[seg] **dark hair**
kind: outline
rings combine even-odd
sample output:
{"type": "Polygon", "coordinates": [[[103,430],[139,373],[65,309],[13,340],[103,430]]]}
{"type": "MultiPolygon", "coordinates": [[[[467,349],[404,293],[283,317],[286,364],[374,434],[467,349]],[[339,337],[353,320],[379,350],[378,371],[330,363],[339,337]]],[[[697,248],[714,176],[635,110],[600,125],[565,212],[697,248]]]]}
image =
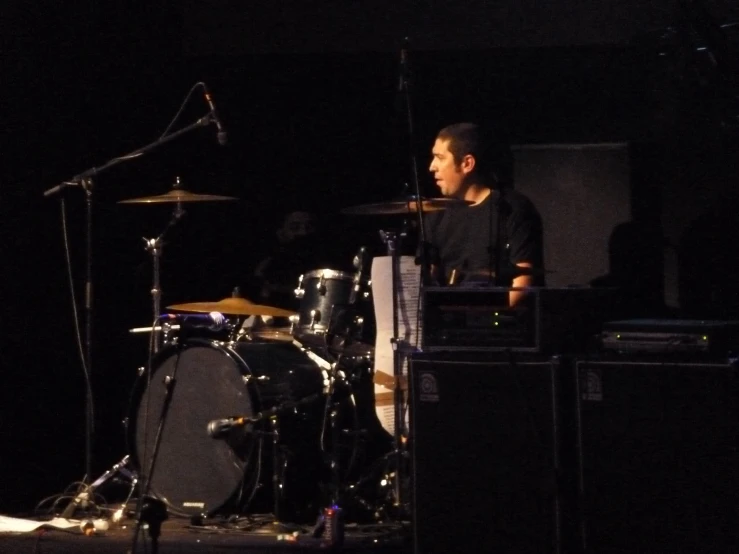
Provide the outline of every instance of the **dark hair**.
{"type": "Polygon", "coordinates": [[[510,187],[513,183],[513,157],[509,145],[500,132],[495,134],[474,123],[463,122],[465,123],[456,123],[445,127],[439,131],[436,138],[449,142],[448,147],[454,158],[455,163],[459,164],[464,156],[469,155],[473,156],[475,160],[474,176],[484,184],[494,184],[500,187],[510,187]]]}

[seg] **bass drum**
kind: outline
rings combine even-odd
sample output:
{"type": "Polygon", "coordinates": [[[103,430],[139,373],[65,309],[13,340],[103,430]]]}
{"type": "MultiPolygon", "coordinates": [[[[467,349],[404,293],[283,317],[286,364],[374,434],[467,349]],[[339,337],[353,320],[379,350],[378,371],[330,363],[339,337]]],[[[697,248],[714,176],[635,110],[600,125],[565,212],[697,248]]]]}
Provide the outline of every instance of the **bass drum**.
{"type": "MultiPolygon", "coordinates": [[[[143,472],[148,471],[165,399],[166,383],[173,380],[172,393],[151,478],[150,493],[165,502],[171,513],[187,516],[243,510],[259,489],[272,489],[259,483],[270,483],[272,475],[271,458],[268,464],[263,462],[272,451],[272,436],[265,436],[271,427],[267,424],[256,424],[233,428],[225,439],[215,439],[208,435],[207,426],[210,421],[235,416],[253,416],[264,410],[298,403],[278,416],[280,445],[281,452],[290,451],[281,467],[282,478],[289,479],[282,492],[283,496],[293,494],[291,502],[301,505],[312,502],[318,486],[316,481],[321,459],[316,429],[322,424],[317,419],[325,404],[323,390],[325,376],[320,366],[293,344],[285,342],[239,342],[226,344],[200,338],[190,338],[164,349],[156,358],[151,375],[143,374],[134,388],[128,426],[129,449],[136,464],[143,472]],[[290,467],[299,469],[290,479],[290,467]]],[[[271,499],[267,501],[266,511],[272,511],[271,499]]]]}

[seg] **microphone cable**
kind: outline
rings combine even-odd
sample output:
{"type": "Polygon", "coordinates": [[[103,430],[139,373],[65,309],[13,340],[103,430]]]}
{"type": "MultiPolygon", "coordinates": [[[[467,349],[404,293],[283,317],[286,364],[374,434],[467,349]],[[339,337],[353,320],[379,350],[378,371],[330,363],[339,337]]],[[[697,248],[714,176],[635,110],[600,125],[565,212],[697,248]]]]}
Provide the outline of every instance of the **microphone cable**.
{"type": "MultiPolygon", "coordinates": [[[[62,196],[60,203],[63,242],[68,281],[72,305],[75,339],[83,371],[85,383],[85,397],[86,401],[85,414],[85,463],[86,473],[91,470],[92,449],[94,434],[94,406],[89,365],[82,342],[82,336],[80,326],[80,321],[77,304],[77,296],[75,291],[68,230],[65,200],[62,196]]],[[[86,474],[83,479],[85,483],[92,476],[86,474]]]]}
{"type": "Polygon", "coordinates": [[[193,85],[187,94],[185,98],[180,107],[173,118],[167,126],[164,131],[161,135],[158,140],[161,140],[166,137],[183,112],[185,107],[193,94],[198,87],[205,87],[205,82],[199,81],[193,85]]]}

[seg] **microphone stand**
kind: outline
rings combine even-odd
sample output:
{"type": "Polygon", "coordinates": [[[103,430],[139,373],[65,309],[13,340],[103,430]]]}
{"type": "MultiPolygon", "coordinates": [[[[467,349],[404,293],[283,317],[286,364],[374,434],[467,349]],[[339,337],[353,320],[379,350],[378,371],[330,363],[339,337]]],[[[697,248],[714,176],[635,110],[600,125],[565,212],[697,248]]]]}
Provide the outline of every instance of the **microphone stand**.
{"type": "Polygon", "coordinates": [[[85,351],[82,356],[82,362],[86,369],[86,380],[87,392],[86,397],[85,450],[85,475],[83,481],[86,485],[92,474],[93,426],[92,415],[93,405],[91,381],[92,369],[93,303],[93,262],[92,258],[93,232],[93,177],[119,164],[139,157],[197,128],[206,126],[215,121],[214,114],[210,113],[196,121],[143,147],[121,156],[112,159],[98,167],[92,167],[73,177],[43,192],[43,197],[51,197],[64,192],[66,188],[77,186],[85,191],[86,199],[86,267],[85,300],[86,317],[85,330],[85,351]]]}
{"type": "Polygon", "coordinates": [[[412,103],[410,71],[409,67],[408,52],[409,40],[406,36],[401,53],[401,69],[399,89],[404,101],[407,129],[408,148],[417,216],[419,231],[419,241],[421,245],[419,258],[422,271],[422,284],[428,275],[429,265],[426,236],[424,221],[423,208],[417,159],[415,152],[415,133],[412,103]]]}
{"type": "MultiPolygon", "coordinates": [[[[405,448],[403,440],[404,404],[403,391],[401,385],[403,374],[403,364],[413,352],[412,348],[399,335],[398,309],[400,286],[400,260],[402,241],[406,233],[402,230],[399,234],[387,233],[384,237],[391,258],[393,336],[394,404],[394,450],[396,466],[394,489],[395,501],[401,513],[405,499],[402,489],[402,483],[404,479],[403,462],[405,455],[405,448]]],[[[407,134],[411,173],[415,197],[415,204],[418,221],[420,247],[421,282],[422,286],[428,274],[428,261],[426,236],[417,160],[415,153],[415,135],[408,54],[409,50],[409,40],[406,36],[401,49],[401,63],[399,85],[399,91],[403,96],[407,127],[407,134]]]]}

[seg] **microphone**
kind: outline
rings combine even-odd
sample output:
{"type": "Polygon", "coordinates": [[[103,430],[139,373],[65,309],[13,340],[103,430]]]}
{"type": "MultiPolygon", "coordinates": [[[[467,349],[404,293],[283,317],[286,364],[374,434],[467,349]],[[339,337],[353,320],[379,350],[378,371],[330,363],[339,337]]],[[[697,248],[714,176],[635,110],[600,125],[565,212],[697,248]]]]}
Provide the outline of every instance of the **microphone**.
{"type": "Polygon", "coordinates": [[[164,314],[159,318],[178,322],[181,328],[204,328],[213,331],[220,331],[227,327],[227,320],[223,314],[214,311],[207,314],[164,314]]]}
{"type": "Polygon", "coordinates": [[[250,423],[254,423],[253,418],[245,417],[238,417],[234,416],[229,418],[213,420],[208,423],[207,428],[207,432],[210,437],[214,439],[221,439],[226,438],[230,430],[234,428],[241,427],[250,423]]]}
{"type": "Polygon", "coordinates": [[[218,143],[222,146],[227,145],[227,134],[220,120],[209,90],[206,84],[202,82],[204,97],[209,107],[212,118],[217,128],[217,137],[218,143]]]}

